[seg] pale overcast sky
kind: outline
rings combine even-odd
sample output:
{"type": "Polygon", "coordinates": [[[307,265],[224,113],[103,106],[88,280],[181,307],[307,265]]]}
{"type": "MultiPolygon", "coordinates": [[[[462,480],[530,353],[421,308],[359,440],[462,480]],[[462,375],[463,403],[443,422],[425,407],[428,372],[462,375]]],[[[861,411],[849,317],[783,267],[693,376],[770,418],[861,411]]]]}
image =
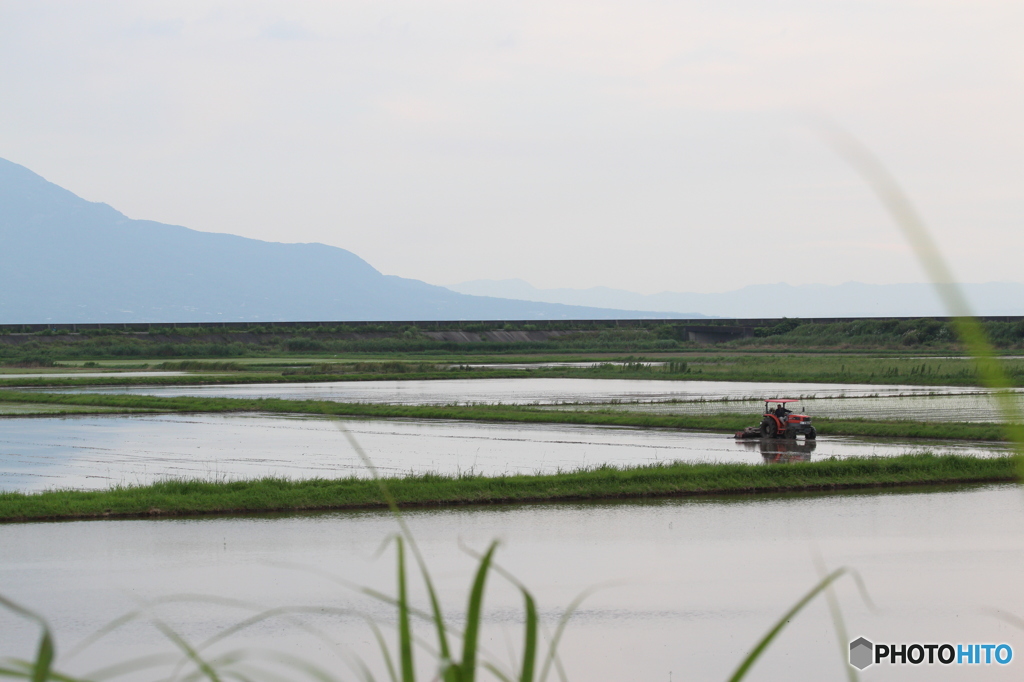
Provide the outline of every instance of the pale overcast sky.
{"type": "Polygon", "coordinates": [[[444,284],[479,278],[523,278],[540,287],[608,286],[638,291],[722,291],[756,283],[924,282],[904,241],[855,174],[802,123],[807,112],[822,112],[852,132],[883,158],[909,191],[964,281],[1024,281],[1024,2],[974,0],[606,2],[602,0],[249,2],[0,0],[0,155],[90,200],[105,202],[131,216],[274,241],[318,241],[352,250],[383,272],[444,284]]]}

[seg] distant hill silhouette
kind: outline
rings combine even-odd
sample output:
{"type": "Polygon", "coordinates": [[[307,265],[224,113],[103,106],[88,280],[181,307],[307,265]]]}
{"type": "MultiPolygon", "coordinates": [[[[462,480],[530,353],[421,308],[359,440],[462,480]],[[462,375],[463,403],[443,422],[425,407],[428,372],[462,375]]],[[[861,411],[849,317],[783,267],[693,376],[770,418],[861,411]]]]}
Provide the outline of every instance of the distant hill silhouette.
{"type": "Polygon", "coordinates": [[[19,165],[0,158],[0,323],[168,322],[261,321],[584,319],[683,317],[677,314],[627,311],[466,295],[416,280],[384,275],[350,251],[317,243],[299,244],[273,243],[226,234],[208,233],[150,221],[129,219],[106,204],[88,202],[19,165]]]}

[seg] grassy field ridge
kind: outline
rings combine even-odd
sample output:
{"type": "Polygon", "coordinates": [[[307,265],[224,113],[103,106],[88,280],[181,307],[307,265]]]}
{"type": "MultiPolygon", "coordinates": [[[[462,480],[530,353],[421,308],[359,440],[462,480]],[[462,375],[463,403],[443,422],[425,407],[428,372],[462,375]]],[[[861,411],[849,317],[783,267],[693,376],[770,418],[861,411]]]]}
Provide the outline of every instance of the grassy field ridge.
{"type": "MultiPolygon", "coordinates": [[[[260,363],[252,359],[227,362],[182,361],[161,363],[157,366],[167,369],[175,367],[198,373],[184,376],[120,377],[99,373],[73,378],[20,377],[15,372],[0,374],[0,386],[44,387],[49,386],[217,384],[403,380],[537,378],[633,379],[641,380],[774,382],[942,386],[978,386],[982,383],[971,360],[909,357],[874,357],[833,355],[807,355],[719,353],[714,355],[680,354],[650,358],[628,356],[594,361],[588,367],[538,367],[527,369],[496,367],[473,367],[438,356],[427,358],[368,362],[311,357],[308,365],[284,366],[278,362],[260,363]],[[655,365],[651,362],[667,362],[667,365],[655,365]]],[[[1005,359],[1003,363],[1008,381],[1015,386],[1024,386],[1024,359],[1005,359]]],[[[493,362],[501,356],[481,357],[484,362],[493,362]]],[[[515,356],[514,360],[530,362],[529,357],[515,356]]]]}
{"type": "MultiPolygon", "coordinates": [[[[960,456],[920,454],[889,458],[837,459],[782,465],[674,463],[622,468],[604,467],[549,475],[477,476],[472,475],[450,476],[433,474],[384,479],[389,490],[399,504],[406,507],[438,507],[466,505],[648,498],[729,494],[747,494],[1006,481],[1018,480],[1014,458],[977,458],[960,456]]],[[[0,522],[66,519],[247,513],[339,509],[386,509],[379,484],[375,480],[358,478],[295,480],[266,478],[233,482],[173,480],[141,486],[119,486],[103,491],[54,491],[32,494],[0,492],[0,522]]]]}
{"type": "MultiPolygon", "coordinates": [[[[1014,458],[979,458],[952,456],[908,455],[903,457],[837,460],[771,466],[750,464],[662,464],[627,468],[605,467],[554,474],[499,476],[449,476],[432,474],[385,479],[389,492],[402,507],[420,507],[654,498],[708,495],[744,495],[806,491],[836,491],[840,489],[1018,480],[1014,458]]],[[[277,478],[223,482],[192,480],[171,480],[145,485],[118,486],[102,492],[58,491],[34,494],[0,493],[0,521],[20,521],[87,518],[247,513],[337,509],[383,509],[387,507],[377,480],[350,477],[337,479],[292,480],[277,478]]]]}

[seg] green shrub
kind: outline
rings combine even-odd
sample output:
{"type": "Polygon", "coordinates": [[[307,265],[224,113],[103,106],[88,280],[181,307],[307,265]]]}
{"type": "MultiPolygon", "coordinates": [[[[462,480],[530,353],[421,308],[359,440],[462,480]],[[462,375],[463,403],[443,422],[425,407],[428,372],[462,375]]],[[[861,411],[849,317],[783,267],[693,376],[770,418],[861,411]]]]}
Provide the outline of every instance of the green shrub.
{"type": "Polygon", "coordinates": [[[322,341],[311,339],[307,337],[298,337],[285,340],[282,346],[288,351],[321,351],[326,349],[326,345],[322,341]]]}

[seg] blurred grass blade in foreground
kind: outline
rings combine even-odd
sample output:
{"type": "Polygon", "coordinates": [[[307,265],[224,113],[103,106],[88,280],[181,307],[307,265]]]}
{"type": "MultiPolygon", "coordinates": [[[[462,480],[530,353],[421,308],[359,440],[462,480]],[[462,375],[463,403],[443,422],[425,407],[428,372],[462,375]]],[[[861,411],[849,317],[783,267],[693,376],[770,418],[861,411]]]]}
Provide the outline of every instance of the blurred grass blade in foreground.
{"type": "Polygon", "coordinates": [[[37,649],[35,660],[30,662],[16,659],[4,659],[4,663],[15,666],[12,668],[0,667],[0,676],[7,676],[32,680],[32,682],[43,682],[55,678],[70,679],[52,672],[52,667],[55,656],[55,648],[51,631],[47,622],[40,616],[34,612],[12,601],[0,596],[0,606],[13,612],[38,624],[41,630],[40,640],[37,649]]]}
{"type": "Polygon", "coordinates": [[[797,614],[820,593],[830,586],[833,582],[848,571],[844,567],[832,572],[816,585],[788,611],[783,615],[752,649],[729,679],[729,682],[737,682],[745,677],[747,673],[763,652],[767,649],[774,639],[797,614]]]}
{"type": "MultiPolygon", "coordinates": [[[[1024,427],[1012,387],[980,321],[975,317],[965,296],[925,223],[900,185],[879,159],[857,139],[831,121],[818,119],[817,126],[825,138],[837,152],[861,177],[872,190],[907,239],[953,320],[954,329],[974,361],[982,384],[992,390],[1002,415],[1008,437],[1015,445],[1018,455],[1024,455],[1024,427]]],[[[1018,463],[1018,467],[1024,474],[1024,457],[1018,463]]]]}

